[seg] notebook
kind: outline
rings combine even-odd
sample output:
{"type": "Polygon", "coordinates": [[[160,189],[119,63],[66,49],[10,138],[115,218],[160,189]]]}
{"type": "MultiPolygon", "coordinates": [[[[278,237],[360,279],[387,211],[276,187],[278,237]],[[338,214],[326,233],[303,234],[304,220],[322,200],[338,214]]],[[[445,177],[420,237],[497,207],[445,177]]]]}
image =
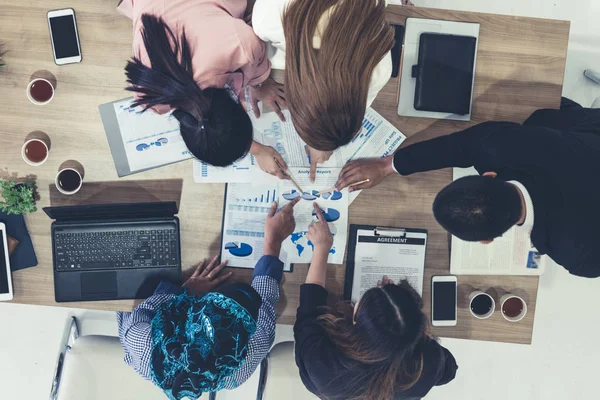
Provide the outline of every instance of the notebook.
{"type": "Polygon", "coordinates": [[[462,115],[470,114],[473,78],[477,39],[471,36],[454,35],[429,32],[421,34],[419,47],[418,64],[413,67],[412,75],[416,80],[416,87],[414,99],[414,109],[422,111],[445,112],[462,115]]]}

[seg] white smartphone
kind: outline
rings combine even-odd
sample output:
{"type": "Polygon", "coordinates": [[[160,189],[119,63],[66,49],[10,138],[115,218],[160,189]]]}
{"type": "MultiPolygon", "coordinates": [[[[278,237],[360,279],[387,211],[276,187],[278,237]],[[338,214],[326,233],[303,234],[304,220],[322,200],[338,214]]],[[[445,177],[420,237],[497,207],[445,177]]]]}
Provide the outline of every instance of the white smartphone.
{"type": "Polygon", "coordinates": [[[456,326],[457,322],[457,280],[456,276],[434,276],[432,279],[432,288],[431,293],[432,297],[431,301],[432,307],[432,326],[456,326]]]}
{"type": "Polygon", "coordinates": [[[48,11],[47,15],[55,63],[61,65],[81,62],[82,58],[74,10],[70,8],[65,9],[55,10],[48,11]]]}
{"type": "Polygon", "coordinates": [[[13,293],[9,255],[6,227],[4,223],[0,223],[0,296],[0,301],[13,300],[13,293]]]}

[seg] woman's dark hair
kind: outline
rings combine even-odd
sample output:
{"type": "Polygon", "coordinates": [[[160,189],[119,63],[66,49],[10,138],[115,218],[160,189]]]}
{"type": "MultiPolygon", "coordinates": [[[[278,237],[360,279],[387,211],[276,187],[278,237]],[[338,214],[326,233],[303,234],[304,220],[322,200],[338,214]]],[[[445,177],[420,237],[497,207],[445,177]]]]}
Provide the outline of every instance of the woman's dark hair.
{"type": "Polygon", "coordinates": [[[227,166],[244,156],[249,150],[253,139],[252,124],[242,105],[232,99],[226,88],[211,88],[201,89],[195,81],[193,75],[192,57],[189,43],[184,32],[178,39],[161,18],[145,14],[142,17],[143,28],[142,33],[144,44],[152,67],[145,66],[136,56],[125,67],[127,82],[131,85],[125,89],[138,93],[138,98],[133,104],[142,106],[146,109],[159,105],[169,105],[173,110],[173,116],[179,120],[181,135],[191,153],[200,160],[215,166],[227,166]]]}
{"type": "Polygon", "coordinates": [[[478,241],[491,240],[501,236],[519,221],[522,213],[521,198],[515,186],[496,178],[484,176],[468,176],[457,180],[447,186],[438,193],[433,204],[433,212],[436,219],[441,226],[456,237],[466,241],[478,241]]]}
{"type": "Polygon", "coordinates": [[[368,290],[361,299],[355,314],[351,305],[345,304],[339,310],[319,316],[319,320],[332,343],[342,352],[346,359],[359,363],[368,368],[362,368],[363,373],[357,376],[356,372],[350,365],[343,374],[335,378],[323,394],[325,398],[335,398],[351,400],[378,400],[394,398],[394,393],[410,388],[418,381],[423,369],[423,356],[424,346],[429,339],[425,333],[427,329],[427,318],[422,310],[422,299],[405,280],[399,285],[391,284],[368,290]]]}

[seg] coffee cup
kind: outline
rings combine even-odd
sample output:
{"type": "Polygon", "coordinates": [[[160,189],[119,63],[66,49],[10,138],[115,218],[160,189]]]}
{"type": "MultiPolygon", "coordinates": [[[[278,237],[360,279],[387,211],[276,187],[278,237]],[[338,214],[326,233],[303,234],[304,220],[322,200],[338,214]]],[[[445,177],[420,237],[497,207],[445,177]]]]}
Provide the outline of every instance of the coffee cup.
{"type": "Polygon", "coordinates": [[[471,293],[469,297],[469,308],[473,316],[479,319],[486,319],[490,317],[494,313],[495,309],[495,302],[492,296],[482,291],[478,290],[471,293]]]}
{"type": "Polygon", "coordinates": [[[33,104],[38,105],[44,105],[49,103],[53,99],[55,90],[54,86],[49,80],[42,78],[33,78],[29,83],[27,87],[26,93],[28,98],[33,104]]]}
{"type": "Polygon", "coordinates": [[[79,171],[78,168],[61,166],[56,176],[55,181],[55,185],[58,191],[63,194],[68,195],[72,195],[76,193],[81,189],[83,182],[83,171],[79,171]]]}
{"type": "Polygon", "coordinates": [[[524,300],[520,297],[516,295],[511,294],[507,294],[502,297],[500,301],[501,305],[501,311],[503,316],[507,321],[512,322],[519,322],[524,318],[527,313],[527,306],[524,300]]]}
{"type": "Polygon", "coordinates": [[[21,153],[23,160],[28,164],[32,166],[39,166],[45,163],[48,158],[49,154],[49,144],[44,140],[37,138],[32,138],[24,142],[21,153]]]}

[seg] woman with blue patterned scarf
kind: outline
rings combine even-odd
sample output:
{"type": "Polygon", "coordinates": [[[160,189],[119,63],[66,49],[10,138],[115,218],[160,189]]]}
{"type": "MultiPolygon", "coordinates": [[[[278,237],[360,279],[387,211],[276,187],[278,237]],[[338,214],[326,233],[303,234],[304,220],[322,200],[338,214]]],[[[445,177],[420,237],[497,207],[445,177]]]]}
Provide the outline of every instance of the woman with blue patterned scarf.
{"type": "Polygon", "coordinates": [[[182,287],[164,282],[160,284],[153,295],[142,303],[131,313],[123,312],[117,314],[120,341],[125,352],[125,362],[132,367],[142,376],[161,388],[170,400],[197,399],[204,393],[236,388],[247,380],[266,356],[273,343],[275,335],[275,304],[279,298],[279,286],[283,273],[283,263],[278,259],[282,241],[291,234],[295,226],[293,211],[295,200],[276,212],[276,203],[272,206],[265,224],[265,243],[263,255],[254,269],[252,284],[237,283],[218,286],[232,276],[232,272],[222,273],[227,261],[217,265],[217,256],[208,263],[202,262],[182,287]]]}

